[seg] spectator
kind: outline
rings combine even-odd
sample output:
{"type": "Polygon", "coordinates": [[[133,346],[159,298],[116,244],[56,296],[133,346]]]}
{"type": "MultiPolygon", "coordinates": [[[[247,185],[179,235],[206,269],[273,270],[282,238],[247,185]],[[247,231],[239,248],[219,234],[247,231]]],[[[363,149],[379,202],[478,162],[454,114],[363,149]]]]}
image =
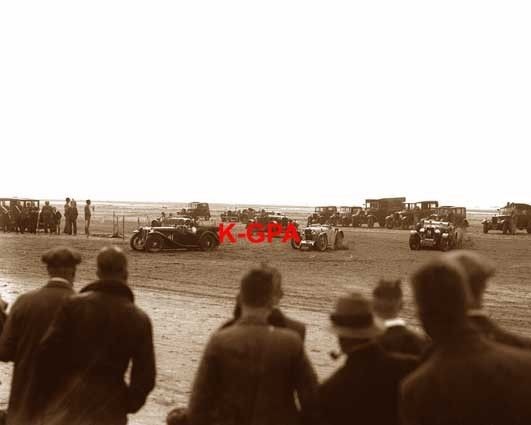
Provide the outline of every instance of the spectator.
{"type": "Polygon", "coordinates": [[[357,423],[364,424],[380,424],[391,425],[398,424],[398,390],[400,381],[417,366],[417,357],[386,352],[377,342],[384,330],[374,319],[369,302],[361,294],[353,293],[338,299],[335,311],[331,314],[332,332],[336,334],[342,351],[347,357],[346,363],[319,387],[319,400],[324,416],[324,422],[330,425],[349,424],[357,423]]]}
{"type": "Polygon", "coordinates": [[[138,411],[144,404],[155,383],[155,363],[151,322],[148,316],[134,304],[134,295],[127,283],[128,274],[126,256],[118,247],[108,247],[101,250],[97,258],[97,273],[99,280],[83,288],[79,296],[72,297],[60,311],[49,332],[42,341],[38,369],[39,376],[48,376],[60,384],[44,393],[48,395],[43,423],[56,425],[85,424],[121,425],[127,423],[127,415],[138,411]],[[124,375],[132,361],[129,383],[125,382],[124,375]]]}
{"type": "Polygon", "coordinates": [[[86,200],[86,204],[84,208],[85,231],[87,238],[90,234],[90,228],[92,212],[91,211],[91,202],[90,200],[86,200]]]}
{"type": "Polygon", "coordinates": [[[61,234],[60,233],[61,227],[61,220],[62,216],[60,212],[57,208],[53,207],[54,217],[54,229],[57,235],[61,234]]]}
{"type": "Polygon", "coordinates": [[[459,250],[448,254],[448,258],[456,261],[463,267],[467,280],[471,295],[468,313],[469,319],[477,330],[478,330],[487,338],[500,343],[509,345],[520,348],[531,349],[531,340],[517,335],[507,331],[498,326],[487,314],[483,308],[483,297],[487,286],[487,282],[490,277],[494,275],[495,269],[480,255],[471,251],[463,250],[459,250]]]}
{"type": "MultiPolygon", "coordinates": [[[[261,267],[272,272],[273,278],[274,291],[273,296],[273,308],[268,318],[268,323],[273,326],[285,328],[289,329],[297,333],[304,342],[306,331],[306,327],[303,323],[288,317],[280,310],[279,304],[284,295],[282,284],[282,277],[280,272],[274,268],[263,264],[261,267]]],[[[238,295],[236,299],[236,304],[234,310],[234,317],[223,325],[222,329],[232,325],[237,322],[241,315],[241,310],[240,295],[238,295]]]]}
{"type": "Polygon", "coordinates": [[[419,356],[423,353],[427,345],[426,339],[406,326],[405,320],[399,317],[403,306],[403,294],[400,280],[389,280],[381,279],[373,291],[373,302],[375,315],[384,321],[386,330],[379,339],[380,344],[388,351],[419,356]]]}
{"type": "Polygon", "coordinates": [[[166,424],[169,425],[189,425],[188,419],[187,416],[187,410],[188,409],[180,407],[182,408],[176,408],[171,410],[167,415],[166,420],[166,424]]]}
{"type": "Polygon", "coordinates": [[[53,215],[53,211],[49,201],[45,201],[45,205],[42,207],[41,214],[41,219],[43,226],[44,232],[46,233],[50,232],[50,234],[52,233],[53,221],[54,220],[53,215]]]}
{"type": "Polygon", "coordinates": [[[73,235],[77,235],[77,226],[78,212],[76,200],[72,199],[70,205],[70,216],[71,220],[72,232],[73,235]]]}
{"type": "Polygon", "coordinates": [[[50,278],[47,284],[42,288],[20,295],[11,308],[0,339],[0,361],[13,361],[14,365],[8,409],[8,423],[15,425],[25,425],[34,423],[31,419],[37,412],[37,396],[40,392],[40,383],[34,374],[34,369],[39,342],[46,332],[56,313],[74,292],[73,285],[77,265],[81,262],[80,254],[68,248],[59,247],[50,250],[42,256],[42,261],[46,264],[50,278]]]}
{"type": "Polygon", "coordinates": [[[531,353],[483,339],[472,327],[467,316],[470,295],[464,271],[456,262],[441,258],[424,265],[413,275],[412,283],[420,319],[427,333],[433,340],[433,351],[420,368],[407,377],[402,385],[401,407],[404,425],[434,424],[439,425],[522,425],[531,423],[531,353]]]}
{"type": "Polygon", "coordinates": [[[68,196],[65,200],[64,211],[65,225],[63,233],[71,235],[72,233],[72,226],[71,211],[71,207],[70,203],[71,201],[69,197],[68,196]]]}
{"type": "Polygon", "coordinates": [[[250,270],[242,280],[240,289],[241,299],[241,318],[233,325],[215,332],[208,343],[195,378],[188,410],[188,419],[191,425],[259,423],[263,425],[273,425],[303,423],[310,424],[315,423],[317,377],[305,352],[301,338],[290,330],[270,326],[267,321],[273,308],[274,300],[274,277],[272,271],[263,268],[250,270]],[[295,404],[295,394],[300,402],[300,411],[295,404]]]}

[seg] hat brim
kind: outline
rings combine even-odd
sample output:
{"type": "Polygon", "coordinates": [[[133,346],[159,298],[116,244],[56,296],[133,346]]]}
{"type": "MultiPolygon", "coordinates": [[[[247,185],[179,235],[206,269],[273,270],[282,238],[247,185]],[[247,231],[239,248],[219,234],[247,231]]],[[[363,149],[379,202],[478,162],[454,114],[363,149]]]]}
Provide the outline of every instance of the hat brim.
{"type": "Polygon", "coordinates": [[[380,335],[384,332],[385,328],[377,323],[373,323],[371,326],[367,327],[359,328],[349,327],[347,326],[329,325],[328,330],[333,333],[340,337],[355,338],[372,338],[376,337],[380,335]]]}

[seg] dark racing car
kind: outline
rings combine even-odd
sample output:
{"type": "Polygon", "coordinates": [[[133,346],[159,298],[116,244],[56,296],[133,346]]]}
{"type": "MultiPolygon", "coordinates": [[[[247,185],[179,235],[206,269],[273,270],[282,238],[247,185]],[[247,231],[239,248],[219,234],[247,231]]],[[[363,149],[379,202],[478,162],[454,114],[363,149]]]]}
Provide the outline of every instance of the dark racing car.
{"type": "Polygon", "coordinates": [[[159,226],[151,226],[141,227],[135,230],[130,240],[130,245],[132,249],[136,251],[159,252],[165,250],[194,250],[211,251],[215,249],[219,246],[218,228],[216,226],[200,225],[191,217],[173,217],[165,219],[159,226]]]}

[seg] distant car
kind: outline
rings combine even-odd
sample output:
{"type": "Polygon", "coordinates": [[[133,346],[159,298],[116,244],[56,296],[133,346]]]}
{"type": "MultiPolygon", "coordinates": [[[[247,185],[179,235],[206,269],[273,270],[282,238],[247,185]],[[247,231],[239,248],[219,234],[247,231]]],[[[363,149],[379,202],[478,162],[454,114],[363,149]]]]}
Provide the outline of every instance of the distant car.
{"type": "Polygon", "coordinates": [[[487,233],[491,230],[495,230],[502,231],[503,234],[515,234],[517,230],[521,230],[526,229],[527,233],[531,233],[531,205],[519,203],[510,203],[508,202],[506,206],[498,210],[498,214],[488,219],[482,220],[483,232],[487,233]]]}
{"type": "Polygon", "coordinates": [[[293,249],[304,249],[302,248],[314,249],[320,251],[324,251],[328,249],[344,249],[344,234],[342,230],[330,225],[313,224],[303,228],[302,230],[299,230],[300,242],[298,242],[292,239],[291,244],[293,249]]]}
{"type": "Polygon", "coordinates": [[[192,202],[188,204],[187,208],[183,208],[181,211],[181,214],[190,216],[196,219],[201,219],[210,220],[211,216],[209,204],[204,202],[192,202]]]}
{"type": "Polygon", "coordinates": [[[356,206],[340,206],[338,216],[338,221],[337,225],[342,226],[347,226],[359,227],[364,221],[364,212],[362,207],[356,206]]]}
{"type": "Polygon", "coordinates": [[[130,242],[131,248],[136,251],[145,251],[154,253],[166,250],[174,250],[181,249],[190,250],[199,249],[203,251],[211,251],[217,248],[219,244],[218,228],[214,226],[198,225],[192,217],[169,217],[157,226],[149,226],[141,227],[133,232],[130,242]]]}
{"type": "Polygon", "coordinates": [[[240,220],[241,215],[239,211],[233,210],[228,210],[223,212],[222,212],[220,216],[222,222],[239,222],[240,220]]]}
{"type": "Polygon", "coordinates": [[[315,210],[313,214],[309,216],[307,221],[308,225],[315,224],[328,224],[337,225],[339,220],[339,216],[338,212],[337,207],[333,206],[320,206],[315,208],[315,210]]]}
{"type": "Polygon", "coordinates": [[[455,226],[449,222],[426,219],[421,221],[417,226],[417,230],[411,230],[409,241],[410,250],[418,250],[428,248],[446,251],[462,247],[462,235],[461,231],[457,231],[455,226]]]}
{"type": "Polygon", "coordinates": [[[292,219],[282,214],[271,212],[262,212],[253,219],[250,219],[247,224],[246,228],[254,224],[258,224],[262,226],[266,233],[268,224],[279,224],[281,227],[281,232],[285,233],[287,228],[290,223],[298,227],[298,223],[297,223],[292,219]]]}

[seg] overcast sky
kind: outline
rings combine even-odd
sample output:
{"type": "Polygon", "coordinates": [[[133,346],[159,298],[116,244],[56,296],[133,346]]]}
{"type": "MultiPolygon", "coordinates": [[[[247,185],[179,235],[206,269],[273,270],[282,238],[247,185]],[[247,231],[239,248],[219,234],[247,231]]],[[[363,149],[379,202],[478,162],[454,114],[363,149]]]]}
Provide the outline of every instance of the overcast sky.
{"type": "Polygon", "coordinates": [[[101,1],[78,1],[0,2],[0,117],[1,195],[110,200],[243,202],[305,205],[324,204],[358,204],[367,197],[403,195],[412,201],[433,197],[447,204],[488,207],[503,204],[509,200],[531,202],[530,178],[531,90],[531,7],[528,1],[308,1],[101,1]]]}

